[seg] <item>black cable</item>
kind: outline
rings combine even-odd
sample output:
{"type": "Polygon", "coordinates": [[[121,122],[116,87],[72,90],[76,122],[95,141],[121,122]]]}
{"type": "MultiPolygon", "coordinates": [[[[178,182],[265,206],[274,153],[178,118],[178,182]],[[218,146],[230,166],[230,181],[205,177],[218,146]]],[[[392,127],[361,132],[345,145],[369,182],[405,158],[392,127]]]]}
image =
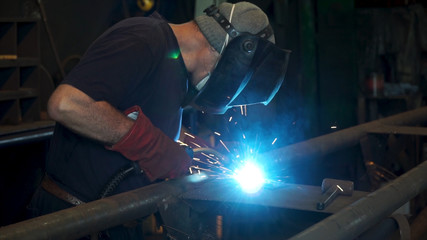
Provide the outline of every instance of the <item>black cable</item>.
{"type": "Polygon", "coordinates": [[[118,186],[121,182],[135,170],[140,170],[138,169],[140,168],[133,163],[129,166],[125,167],[121,169],[110,179],[101,192],[99,196],[99,198],[104,198],[109,196],[118,186]]]}

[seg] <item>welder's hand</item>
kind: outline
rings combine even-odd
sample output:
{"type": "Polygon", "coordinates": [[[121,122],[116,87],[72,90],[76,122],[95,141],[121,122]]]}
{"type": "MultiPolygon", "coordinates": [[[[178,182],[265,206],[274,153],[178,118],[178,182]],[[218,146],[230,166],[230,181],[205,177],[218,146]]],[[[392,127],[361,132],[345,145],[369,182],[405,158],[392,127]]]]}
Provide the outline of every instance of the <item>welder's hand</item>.
{"type": "Polygon", "coordinates": [[[192,160],[190,157],[182,147],[167,136],[159,129],[154,126],[151,122],[143,113],[139,106],[135,106],[125,111],[125,115],[135,115],[137,112],[137,117],[133,126],[125,136],[117,143],[112,146],[106,146],[107,149],[119,152],[130,160],[137,161],[140,167],[151,181],[158,179],[169,178],[175,178],[183,175],[188,172],[190,165],[191,167],[192,160]]]}

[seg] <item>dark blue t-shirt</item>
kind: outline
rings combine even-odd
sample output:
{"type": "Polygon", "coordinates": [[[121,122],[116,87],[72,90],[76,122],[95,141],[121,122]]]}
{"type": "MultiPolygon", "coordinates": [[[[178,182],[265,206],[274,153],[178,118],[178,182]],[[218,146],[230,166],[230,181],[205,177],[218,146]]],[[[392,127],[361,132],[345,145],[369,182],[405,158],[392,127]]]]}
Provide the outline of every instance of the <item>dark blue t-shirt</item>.
{"type": "MultiPolygon", "coordinates": [[[[134,17],[119,22],[102,34],[89,48],[77,66],[68,74],[63,83],[74,86],[92,98],[97,101],[106,101],[119,110],[123,111],[135,105],[139,105],[146,116],[170,138],[175,139],[179,136],[182,112],[181,104],[187,91],[187,84],[188,74],[181,56],[176,38],[167,22],[159,18],[151,17],[134,17]]],[[[130,161],[117,152],[106,150],[103,144],[81,136],[74,133],[58,123],[52,140],[47,162],[47,173],[51,176],[65,189],[85,201],[91,201],[97,199],[101,190],[113,175],[120,169],[129,165],[130,161]]],[[[120,184],[114,193],[126,191],[144,186],[147,181],[139,174],[132,174],[120,184]]]]}

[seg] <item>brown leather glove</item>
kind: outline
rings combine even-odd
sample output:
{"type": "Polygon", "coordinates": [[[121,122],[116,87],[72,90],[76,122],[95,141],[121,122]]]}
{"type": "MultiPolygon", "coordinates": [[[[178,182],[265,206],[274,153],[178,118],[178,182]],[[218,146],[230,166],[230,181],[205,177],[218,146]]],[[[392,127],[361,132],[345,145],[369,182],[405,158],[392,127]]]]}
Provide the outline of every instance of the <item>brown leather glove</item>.
{"type": "Polygon", "coordinates": [[[131,113],[137,112],[138,115],[133,126],[125,136],[117,143],[112,146],[106,146],[107,149],[119,152],[128,159],[133,161],[137,161],[141,169],[146,173],[148,178],[152,181],[165,178],[175,178],[183,175],[188,172],[190,165],[191,167],[192,160],[190,157],[182,147],[167,136],[159,129],[153,125],[149,119],[145,116],[139,106],[134,106],[123,112],[127,115],[131,113]]]}

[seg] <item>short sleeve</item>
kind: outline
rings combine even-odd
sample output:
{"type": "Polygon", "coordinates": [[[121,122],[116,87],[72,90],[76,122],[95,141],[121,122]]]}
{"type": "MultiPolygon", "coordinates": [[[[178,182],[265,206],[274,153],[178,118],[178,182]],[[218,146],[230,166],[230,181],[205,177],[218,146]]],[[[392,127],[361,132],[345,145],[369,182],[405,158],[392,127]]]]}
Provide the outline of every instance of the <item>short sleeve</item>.
{"type": "Polygon", "coordinates": [[[130,33],[124,33],[118,31],[110,33],[96,40],[89,48],[79,63],[69,74],[63,82],[72,85],[85,93],[96,101],[106,101],[115,106],[119,104],[121,100],[133,86],[147,75],[150,68],[151,60],[152,56],[150,48],[145,42],[143,38],[135,36],[130,33]]]}

